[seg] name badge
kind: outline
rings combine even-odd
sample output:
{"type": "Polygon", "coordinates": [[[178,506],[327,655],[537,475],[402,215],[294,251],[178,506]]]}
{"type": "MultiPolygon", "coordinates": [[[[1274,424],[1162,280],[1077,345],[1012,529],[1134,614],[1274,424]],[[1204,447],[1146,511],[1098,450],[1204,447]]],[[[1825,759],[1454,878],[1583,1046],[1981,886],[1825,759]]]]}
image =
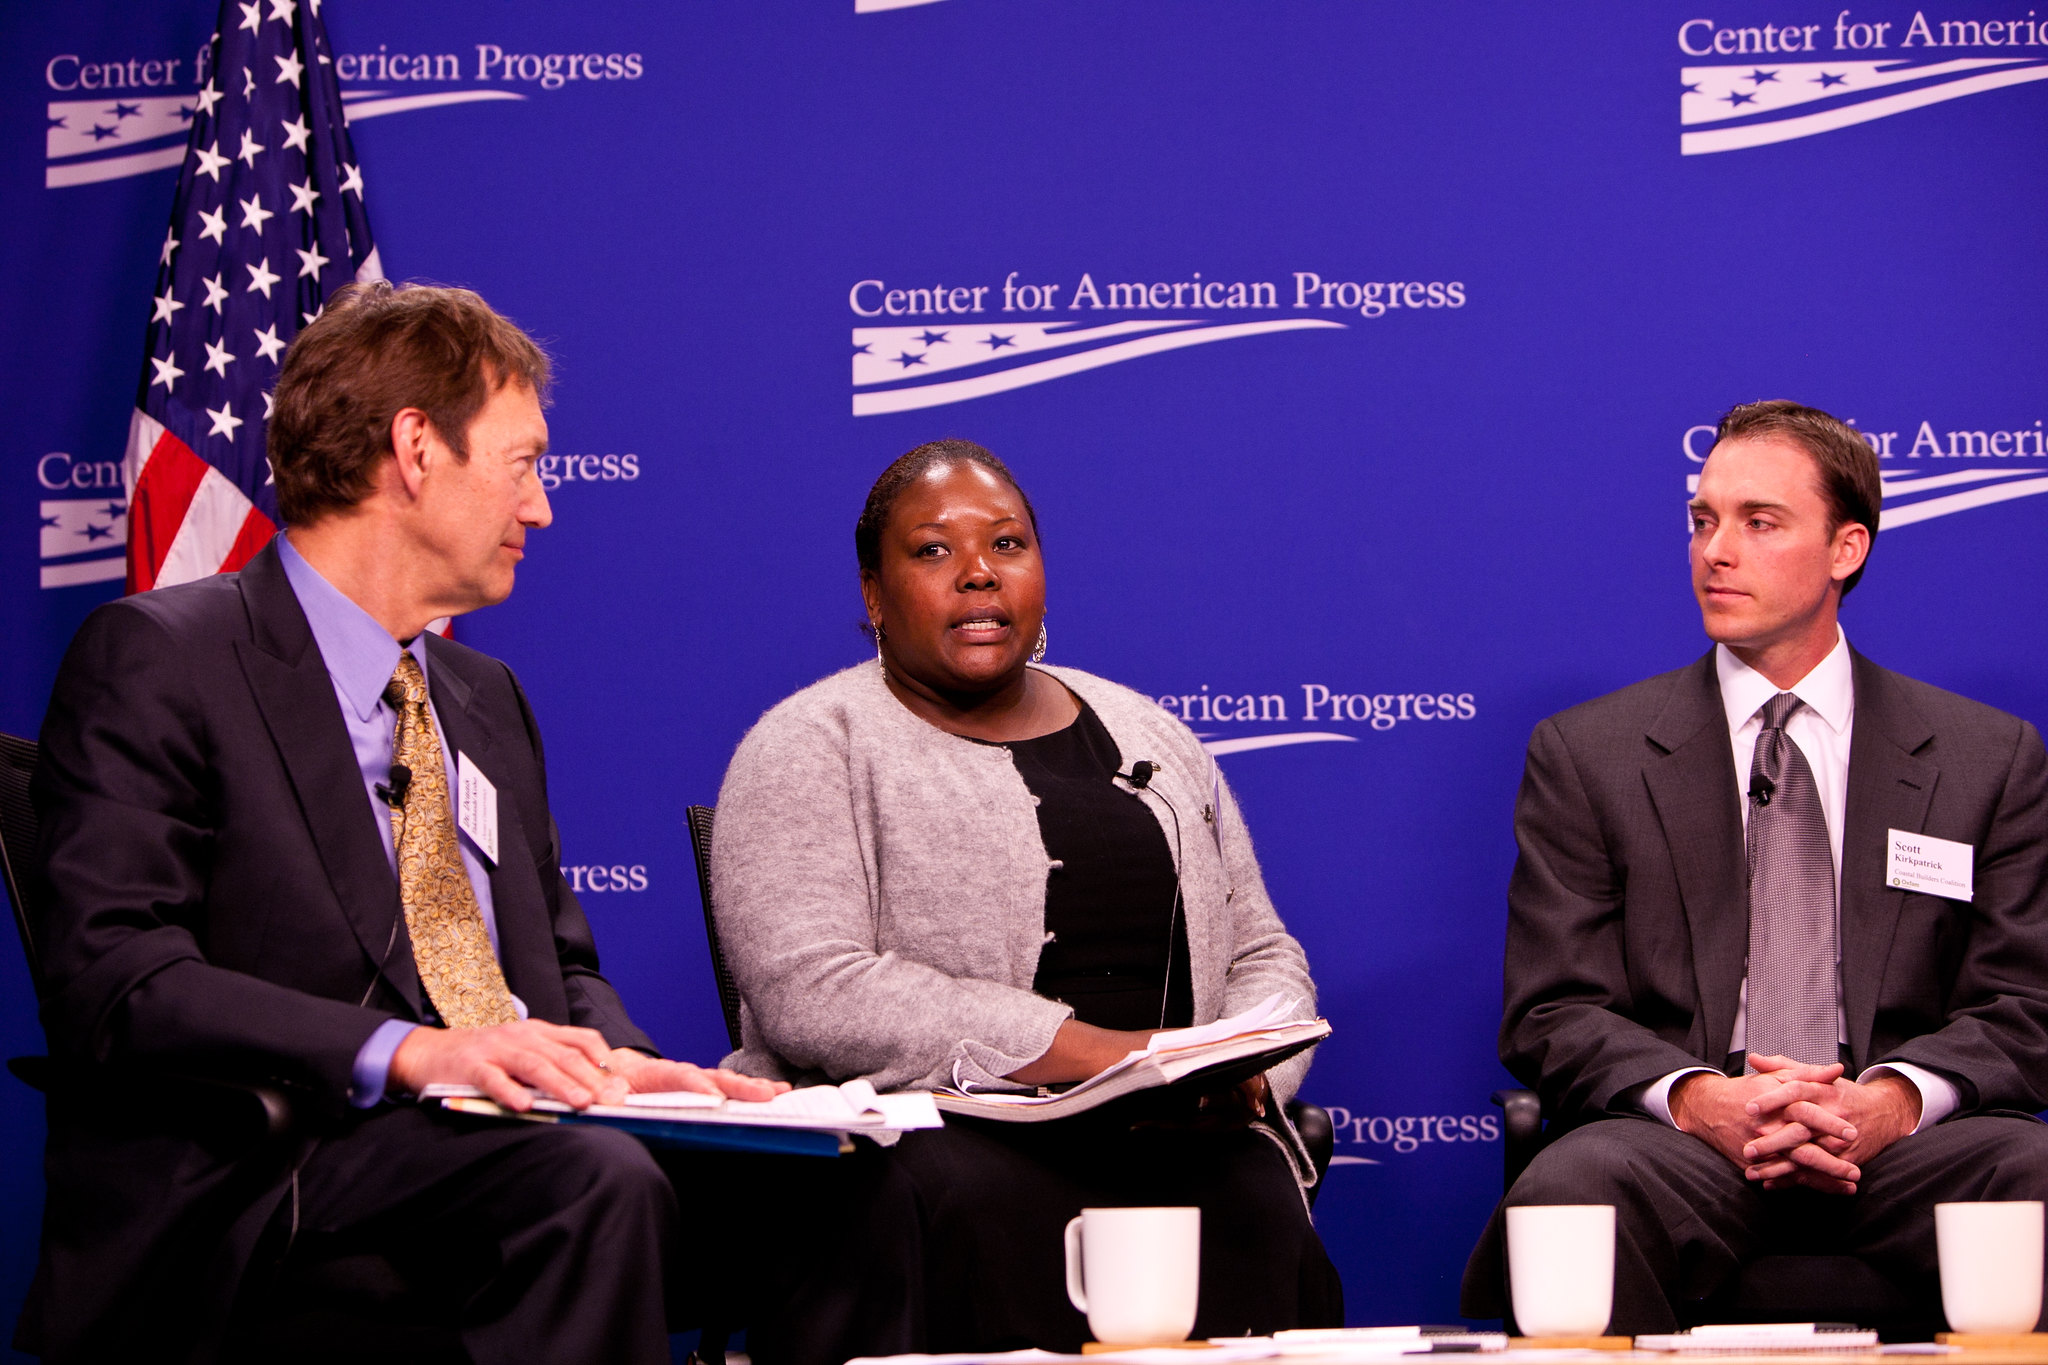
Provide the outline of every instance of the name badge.
{"type": "Polygon", "coordinates": [[[1970,901],[1973,895],[1974,847],[1968,844],[1892,829],[1888,833],[1887,886],[1932,894],[1953,900],[1970,901]]]}
{"type": "Polygon", "coordinates": [[[498,835],[499,823],[496,788],[467,756],[458,750],[458,788],[457,815],[459,826],[494,868],[499,857],[498,835]]]}

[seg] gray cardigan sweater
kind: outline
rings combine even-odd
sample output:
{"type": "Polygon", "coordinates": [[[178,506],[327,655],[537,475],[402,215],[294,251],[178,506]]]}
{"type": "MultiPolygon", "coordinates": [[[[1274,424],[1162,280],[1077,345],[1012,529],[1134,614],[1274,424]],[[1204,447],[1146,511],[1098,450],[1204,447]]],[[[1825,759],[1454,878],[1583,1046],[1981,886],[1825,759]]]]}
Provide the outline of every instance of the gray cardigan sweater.
{"type": "MultiPolygon", "coordinates": [[[[740,743],[720,793],[712,855],[713,896],[723,950],[742,997],[742,1046],[725,1064],[752,1074],[804,1082],[864,1077],[881,1089],[927,1088],[952,1082],[990,1083],[1041,1056],[1072,1009],[1031,991],[1045,934],[1044,900],[1049,864],[1030,793],[1006,750],[948,734],[913,714],[890,693],[874,661],[831,675],[770,709],[740,743]]],[[[1315,996],[1303,950],[1282,925],[1267,896],[1247,831],[1213,760],[1187,728],[1146,697],[1076,669],[1043,668],[1094,708],[1126,763],[1148,758],[1161,767],[1150,785],[1178,810],[1179,873],[1185,904],[1196,1025],[1247,1009],[1277,991],[1298,999],[1297,1017],[1315,1017],[1315,996]]],[[[1310,1062],[1305,1053],[1276,1068],[1268,1078],[1282,1103],[1293,1096],[1310,1062]]],[[[1158,795],[1145,796],[1172,849],[1176,841],[1173,816],[1158,795]]]]}

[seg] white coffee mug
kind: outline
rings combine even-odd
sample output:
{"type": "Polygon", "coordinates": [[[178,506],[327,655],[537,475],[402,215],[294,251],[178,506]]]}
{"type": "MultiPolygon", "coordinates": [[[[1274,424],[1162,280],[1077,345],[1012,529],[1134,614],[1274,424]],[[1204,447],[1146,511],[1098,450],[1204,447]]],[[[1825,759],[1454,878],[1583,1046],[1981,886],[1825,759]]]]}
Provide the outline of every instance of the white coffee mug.
{"type": "Polygon", "coordinates": [[[2041,1315],[2043,1283],[2044,1207],[2041,1201],[1941,1203],[1934,1206],[1943,1308],[1951,1330],[1968,1333],[2032,1333],[2041,1315]]]}
{"type": "Polygon", "coordinates": [[[1067,1295],[1076,1308],[1085,1313],[1096,1341],[1121,1345],[1164,1344],[1186,1340],[1194,1325],[1198,1297],[1200,1262],[1200,1208],[1190,1207],[1087,1208],[1064,1228],[1067,1295]]]}
{"type": "Polygon", "coordinates": [[[1606,1331],[1612,1312],[1615,1210],[1612,1205],[1526,1205],[1506,1209],[1510,1287],[1517,1326],[1525,1336],[1600,1336],[1606,1331]]]}

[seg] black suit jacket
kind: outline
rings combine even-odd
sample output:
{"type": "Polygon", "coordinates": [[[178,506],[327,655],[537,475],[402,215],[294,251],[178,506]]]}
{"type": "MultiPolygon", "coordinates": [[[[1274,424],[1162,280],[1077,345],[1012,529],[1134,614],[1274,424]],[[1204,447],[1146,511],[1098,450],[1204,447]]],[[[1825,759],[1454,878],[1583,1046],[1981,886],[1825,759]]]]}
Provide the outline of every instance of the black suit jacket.
{"type": "MultiPolygon", "coordinates": [[[[1546,1114],[1572,1123],[1632,1110],[1624,1092],[1683,1067],[1723,1064],[1744,977],[1748,927],[1745,845],[1728,727],[1711,650],[1698,662],[1556,715],[1534,730],[1514,820],[1520,852],[1510,887],[1501,1059],[1518,1078],[1540,1092],[1546,1114]]],[[[2048,1107],[2048,760],[2036,728],[2012,716],[1878,667],[1852,651],[1855,697],[1840,887],[1842,979],[1852,1073],[1883,1060],[1908,1061],[1951,1079],[1962,1093],[1961,1113],[2048,1107]],[[1975,848],[1973,901],[1966,903],[1884,886],[1888,828],[1968,843],[1975,848]]]]}
{"type": "MultiPolygon", "coordinates": [[[[355,1053],[386,1019],[419,1020],[423,1001],[398,896],[329,675],[273,545],[239,572],[123,599],[95,611],[71,645],[54,686],[33,793],[42,825],[44,1024],[59,1067],[113,1064],[283,1084],[345,1131],[355,1053]]],[[[124,1325],[157,1342],[217,1327],[258,1234],[285,1192],[290,1167],[213,1150],[188,1136],[104,1121],[53,1102],[43,1260],[29,1317],[51,1354],[92,1353],[124,1325]]],[[[430,636],[431,700],[448,741],[498,787],[501,861],[490,876],[506,982],[538,1019],[597,1028],[614,1045],[654,1050],[601,975],[588,923],[560,874],[539,735],[521,688],[502,662],[430,636]]]]}

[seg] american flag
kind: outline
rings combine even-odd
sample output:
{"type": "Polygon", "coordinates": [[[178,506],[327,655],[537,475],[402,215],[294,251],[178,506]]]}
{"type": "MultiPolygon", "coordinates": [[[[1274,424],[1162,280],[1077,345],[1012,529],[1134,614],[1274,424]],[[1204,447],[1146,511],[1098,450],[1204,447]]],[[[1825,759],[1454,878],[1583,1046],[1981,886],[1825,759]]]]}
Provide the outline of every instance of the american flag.
{"type": "Polygon", "coordinates": [[[279,519],[265,451],[265,423],[283,351],[334,290],[354,280],[381,277],[318,0],[223,0],[207,84],[193,100],[191,132],[161,258],[124,470],[128,500],[128,591],[141,591],[239,568],[270,540],[279,519]]]}

